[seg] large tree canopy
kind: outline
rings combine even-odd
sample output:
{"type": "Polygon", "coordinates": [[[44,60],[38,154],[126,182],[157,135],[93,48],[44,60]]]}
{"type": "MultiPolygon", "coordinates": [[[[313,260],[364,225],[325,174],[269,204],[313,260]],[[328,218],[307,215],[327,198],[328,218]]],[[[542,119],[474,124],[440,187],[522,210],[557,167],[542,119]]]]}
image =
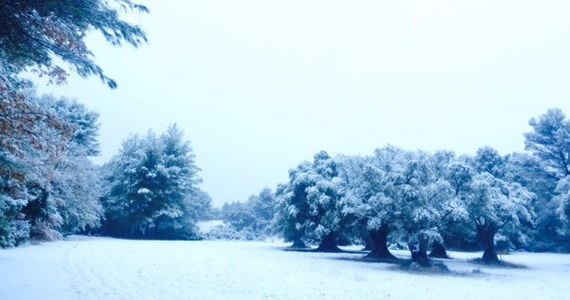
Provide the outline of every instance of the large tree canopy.
{"type": "Polygon", "coordinates": [[[37,72],[41,75],[46,75],[56,82],[64,82],[67,74],[63,66],[67,65],[71,70],[84,77],[92,75],[98,76],[112,88],[118,86],[114,80],[106,76],[101,68],[93,61],[94,55],[86,46],[85,39],[88,32],[95,31],[100,32],[108,42],[114,45],[130,44],[136,47],[147,40],[145,34],[141,28],[120,19],[120,11],[133,11],[148,12],[147,7],[134,3],[129,0],[28,0],[0,0],[0,78],[14,80],[19,72],[26,70],[37,72]]]}

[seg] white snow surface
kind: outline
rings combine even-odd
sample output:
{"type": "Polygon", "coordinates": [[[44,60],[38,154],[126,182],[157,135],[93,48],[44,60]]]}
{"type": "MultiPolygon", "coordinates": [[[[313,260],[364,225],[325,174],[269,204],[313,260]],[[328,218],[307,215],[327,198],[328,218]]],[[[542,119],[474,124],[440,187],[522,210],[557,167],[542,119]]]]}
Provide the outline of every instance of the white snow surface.
{"type": "MultiPolygon", "coordinates": [[[[67,240],[19,248],[0,250],[0,299],[296,299],[495,299],[565,299],[570,293],[570,254],[519,253],[503,256],[503,260],[527,266],[517,269],[483,267],[472,263],[466,259],[477,257],[482,253],[450,253],[457,259],[445,262],[454,274],[416,273],[398,270],[394,265],[357,261],[363,254],[349,253],[331,254],[284,251],[286,245],[277,243],[222,241],[141,241],[73,236],[67,240]]],[[[404,258],[407,252],[394,252],[404,258]]]]}

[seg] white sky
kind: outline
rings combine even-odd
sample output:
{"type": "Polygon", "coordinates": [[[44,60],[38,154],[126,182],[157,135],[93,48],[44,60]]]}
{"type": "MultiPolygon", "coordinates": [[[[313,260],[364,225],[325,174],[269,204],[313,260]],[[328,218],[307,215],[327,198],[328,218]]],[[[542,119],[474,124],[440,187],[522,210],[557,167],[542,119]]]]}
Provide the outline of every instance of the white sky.
{"type": "Polygon", "coordinates": [[[492,146],[504,154],[525,149],[523,133],[529,131],[528,120],[556,106],[570,115],[570,1],[484,0],[471,1],[419,0],[172,0],[168,1],[146,1],[152,12],[146,16],[128,16],[147,31],[150,43],[136,50],[131,47],[113,48],[95,37],[90,44],[104,70],[120,84],[118,90],[110,90],[96,78],[84,79],[72,78],[67,86],[40,89],[79,100],[100,113],[102,155],[96,162],[105,162],[118,151],[122,140],[131,133],[144,133],[150,128],[159,133],[174,121],[184,130],[194,149],[204,182],[201,187],[213,197],[215,206],[230,201],[243,201],[266,186],[272,188],[287,179],[287,171],[320,150],[335,154],[368,154],[387,143],[409,149],[435,150],[447,149],[472,155],[480,146],[492,146]]]}

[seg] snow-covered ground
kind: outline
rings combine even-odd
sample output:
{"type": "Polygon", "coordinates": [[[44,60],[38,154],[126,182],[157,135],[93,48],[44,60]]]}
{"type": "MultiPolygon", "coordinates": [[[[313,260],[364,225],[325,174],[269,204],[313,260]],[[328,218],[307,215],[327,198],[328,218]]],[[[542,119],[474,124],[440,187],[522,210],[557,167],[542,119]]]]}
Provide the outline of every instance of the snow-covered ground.
{"type": "Polygon", "coordinates": [[[137,241],[102,238],[73,237],[68,240],[0,251],[0,299],[296,299],[494,299],[566,299],[570,293],[570,255],[519,253],[502,257],[507,261],[527,265],[524,269],[491,268],[474,265],[465,260],[481,253],[450,253],[458,259],[446,262],[455,275],[418,274],[395,270],[393,265],[355,261],[362,254],[330,254],[282,251],[284,244],[219,241],[137,241]]]}

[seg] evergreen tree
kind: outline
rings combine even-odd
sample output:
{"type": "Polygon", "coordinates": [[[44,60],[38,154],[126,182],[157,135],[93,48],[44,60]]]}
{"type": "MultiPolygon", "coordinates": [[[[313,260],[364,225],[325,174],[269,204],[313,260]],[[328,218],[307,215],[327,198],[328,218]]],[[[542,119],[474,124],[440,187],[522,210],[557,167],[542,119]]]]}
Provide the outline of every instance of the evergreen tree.
{"type": "Polygon", "coordinates": [[[194,162],[194,157],[190,143],[183,141],[183,132],[173,125],[159,137],[151,131],[143,138],[135,135],[125,140],[121,150],[105,167],[106,171],[106,179],[109,183],[109,187],[103,200],[105,207],[107,220],[103,230],[108,234],[115,236],[142,238],[175,239],[187,239],[196,237],[196,230],[195,223],[200,215],[206,210],[209,203],[208,198],[196,186],[200,181],[198,174],[199,169],[194,162]]]}
{"type": "Polygon", "coordinates": [[[524,228],[529,231],[527,234],[532,236],[532,243],[527,243],[527,249],[537,251],[551,251],[565,244],[564,236],[561,231],[562,223],[556,211],[560,204],[553,199],[556,195],[556,188],[558,181],[552,173],[546,170],[538,157],[524,153],[514,153],[507,156],[505,167],[505,180],[519,183],[537,196],[532,202],[532,206],[537,218],[535,228],[524,228]]]}
{"type": "Polygon", "coordinates": [[[555,198],[556,194],[555,190],[559,181],[570,175],[570,122],[560,109],[551,109],[537,118],[533,118],[528,122],[534,130],[525,134],[525,149],[531,151],[538,163],[539,167],[534,169],[535,173],[527,172],[528,179],[539,179],[540,181],[532,184],[531,188],[538,195],[535,205],[538,218],[536,237],[541,243],[537,246],[537,250],[544,250],[563,247],[567,246],[567,238],[562,235],[563,223],[556,211],[560,207],[555,198]]]}
{"type": "Polygon", "coordinates": [[[565,114],[559,109],[551,109],[537,119],[533,118],[529,121],[529,125],[533,128],[533,131],[525,134],[525,149],[530,151],[539,158],[544,165],[546,171],[561,179],[570,175],[570,121],[566,120],[565,114]]]}
{"type": "Polygon", "coordinates": [[[189,216],[192,220],[208,220],[213,218],[212,213],[213,209],[211,205],[212,205],[212,200],[210,196],[204,191],[196,187],[190,198],[190,201],[187,201],[186,203],[189,216]]]}
{"type": "Polygon", "coordinates": [[[146,36],[140,27],[121,20],[119,11],[130,10],[145,12],[149,11],[145,6],[126,0],[103,1],[99,0],[45,0],[41,1],[25,0],[18,1],[0,1],[0,79],[15,82],[20,81],[16,76],[23,71],[33,71],[46,76],[57,83],[65,81],[67,74],[65,64],[81,76],[97,75],[111,87],[116,87],[115,81],[105,75],[103,71],[93,60],[94,55],[88,48],[85,42],[87,34],[94,31],[101,33],[111,45],[120,45],[124,43],[137,46],[146,40],[146,36]]]}

